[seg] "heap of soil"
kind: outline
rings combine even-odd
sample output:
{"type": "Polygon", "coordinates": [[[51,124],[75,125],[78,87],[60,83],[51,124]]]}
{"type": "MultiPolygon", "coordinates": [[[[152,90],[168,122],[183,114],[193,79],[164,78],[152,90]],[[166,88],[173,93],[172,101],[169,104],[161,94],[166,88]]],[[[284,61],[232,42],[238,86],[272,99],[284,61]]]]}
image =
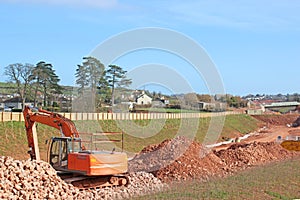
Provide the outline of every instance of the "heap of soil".
{"type": "Polygon", "coordinates": [[[153,172],[157,171],[162,168],[172,163],[176,160],[181,157],[183,153],[187,152],[188,147],[190,152],[192,147],[192,141],[184,137],[177,137],[176,139],[170,140],[166,140],[159,144],[150,145],[144,148],[139,155],[137,155],[134,159],[129,162],[129,171],[132,172],[140,171],[153,172]]]}
{"type": "Polygon", "coordinates": [[[284,115],[253,115],[253,117],[261,121],[266,123],[268,125],[276,125],[276,126],[280,125],[284,125],[291,124],[296,121],[299,116],[300,115],[294,114],[286,114],[284,115]]]}
{"type": "Polygon", "coordinates": [[[224,162],[226,166],[225,170],[230,173],[241,170],[245,169],[252,166],[260,165],[272,162],[291,158],[300,154],[295,152],[289,151],[283,148],[278,144],[274,142],[255,142],[251,143],[240,143],[231,145],[228,149],[221,150],[213,153],[220,158],[224,162]]]}
{"type": "Polygon", "coordinates": [[[256,142],[247,144],[245,143],[236,143],[227,149],[218,151],[210,151],[199,143],[190,140],[183,137],[179,137],[172,140],[165,140],[160,144],[147,146],[142,152],[129,162],[129,167],[130,171],[144,171],[151,172],[162,181],[167,182],[192,179],[198,179],[205,181],[212,177],[222,177],[247,168],[280,160],[292,158],[292,157],[300,154],[283,149],[279,144],[271,142],[265,143],[256,142]],[[187,150],[179,156],[178,154],[183,150],[187,150]]]}

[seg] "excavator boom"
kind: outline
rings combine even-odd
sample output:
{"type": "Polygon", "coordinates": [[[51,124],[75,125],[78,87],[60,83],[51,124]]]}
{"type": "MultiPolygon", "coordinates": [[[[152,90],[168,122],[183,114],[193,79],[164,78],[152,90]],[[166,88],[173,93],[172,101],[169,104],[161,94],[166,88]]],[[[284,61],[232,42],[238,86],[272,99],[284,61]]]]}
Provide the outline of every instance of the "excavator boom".
{"type": "Polygon", "coordinates": [[[32,112],[29,106],[25,106],[24,111],[23,109],[23,114],[25,122],[25,126],[26,130],[29,149],[29,153],[31,157],[31,159],[36,159],[36,155],[35,151],[33,134],[32,129],[33,131],[33,125],[37,122],[53,127],[59,130],[60,130],[61,134],[66,137],[74,137],[78,138],[79,134],[73,122],[69,119],[59,114],[50,112],[42,109],[38,109],[39,112],[35,113],[32,112]]]}

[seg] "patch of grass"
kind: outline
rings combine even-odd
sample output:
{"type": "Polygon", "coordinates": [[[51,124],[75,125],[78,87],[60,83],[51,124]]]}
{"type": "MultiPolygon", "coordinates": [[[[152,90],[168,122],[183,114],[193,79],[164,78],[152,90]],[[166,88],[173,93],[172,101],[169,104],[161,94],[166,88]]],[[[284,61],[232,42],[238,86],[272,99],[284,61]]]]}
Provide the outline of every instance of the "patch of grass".
{"type": "Polygon", "coordinates": [[[172,185],[170,190],[151,195],[135,198],[137,200],[141,199],[145,200],[150,199],[231,199],[274,199],[296,199],[300,197],[300,184],[299,180],[300,174],[300,158],[294,158],[296,159],[271,164],[250,169],[225,178],[215,178],[208,182],[202,182],[194,181],[181,183],[172,185]]]}
{"type": "Polygon", "coordinates": [[[225,127],[228,128],[230,127],[231,128],[243,134],[249,133],[250,132],[257,128],[257,125],[258,121],[254,118],[248,115],[244,115],[240,114],[242,115],[228,115],[226,118],[225,123],[225,127]]]}
{"type": "MultiPolygon", "coordinates": [[[[15,158],[16,159],[26,159],[30,158],[28,153],[27,155],[28,147],[27,138],[25,129],[24,124],[24,122],[16,122],[13,121],[9,122],[4,122],[0,123],[0,151],[1,155],[10,156],[15,158]]],[[[39,147],[40,149],[41,157],[44,161],[46,159],[47,145],[45,144],[45,140],[46,140],[53,136],[59,135],[59,131],[51,127],[42,124],[38,124],[37,128],[38,136],[39,147]]]]}
{"type": "Polygon", "coordinates": [[[270,191],[265,191],[265,193],[272,197],[275,197],[277,199],[288,200],[291,199],[285,196],[283,196],[278,193],[270,191]]]}

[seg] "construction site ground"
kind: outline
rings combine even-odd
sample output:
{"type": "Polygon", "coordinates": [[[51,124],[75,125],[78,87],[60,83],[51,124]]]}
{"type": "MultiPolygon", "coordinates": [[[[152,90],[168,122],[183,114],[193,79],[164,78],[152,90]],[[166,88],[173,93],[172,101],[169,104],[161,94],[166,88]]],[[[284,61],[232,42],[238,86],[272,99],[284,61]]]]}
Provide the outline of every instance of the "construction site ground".
{"type": "MultiPolygon", "coordinates": [[[[21,163],[4,157],[0,159],[0,165],[1,171],[8,169],[14,170],[9,173],[3,172],[0,176],[1,180],[0,189],[0,198],[9,196],[16,197],[10,199],[17,199],[18,195],[30,195],[32,192],[40,198],[49,198],[49,196],[57,198],[60,196],[68,195],[73,199],[88,199],[95,197],[102,199],[121,199],[164,191],[176,183],[186,182],[186,184],[195,182],[208,182],[217,178],[221,178],[230,177],[238,173],[251,169],[270,164],[283,163],[293,160],[300,161],[300,153],[283,149],[277,141],[279,135],[283,138],[289,135],[300,135],[300,127],[293,128],[287,127],[287,124],[293,123],[300,115],[276,115],[268,116],[252,116],[260,121],[260,126],[258,130],[252,133],[246,139],[210,148],[184,137],[180,137],[166,140],[160,143],[146,146],[142,151],[129,161],[129,171],[133,180],[128,188],[123,188],[115,190],[103,190],[81,193],[70,186],[63,186],[64,184],[51,173],[50,175],[43,171],[41,175],[36,175],[39,182],[43,187],[47,186],[42,184],[45,174],[51,176],[55,184],[47,183],[47,185],[63,185],[59,188],[68,187],[59,190],[59,195],[51,189],[45,194],[37,195],[37,191],[29,188],[26,193],[20,192],[34,180],[30,179],[19,178],[20,173],[16,175],[14,172],[19,165],[23,166],[29,163],[21,163]],[[5,180],[6,185],[2,185],[5,180]],[[27,181],[25,184],[21,181],[27,181]]],[[[271,191],[263,191],[265,195],[259,196],[259,198],[270,199],[274,199],[278,193],[271,191]]],[[[172,195],[172,199],[196,199],[200,196],[182,196],[178,193],[178,198],[172,195]]],[[[293,192],[288,197],[300,197],[300,189],[293,192]]],[[[293,182],[293,186],[300,188],[300,180],[293,182]]],[[[39,163],[41,170],[50,168],[49,167],[39,163]]],[[[250,191],[250,195],[262,191],[250,191]]],[[[229,194],[225,199],[232,199],[229,194]]],[[[212,193],[211,199],[216,199],[212,193]]],[[[277,184],[272,179],[271,183],[277,184]]],[[[279,187],[285,188],[286,184],[279,187]]],[[[254,195],[252,199],[257,199],[254,195]]],[[[197,191],[197,187],[193,189],[197,191]]]]}

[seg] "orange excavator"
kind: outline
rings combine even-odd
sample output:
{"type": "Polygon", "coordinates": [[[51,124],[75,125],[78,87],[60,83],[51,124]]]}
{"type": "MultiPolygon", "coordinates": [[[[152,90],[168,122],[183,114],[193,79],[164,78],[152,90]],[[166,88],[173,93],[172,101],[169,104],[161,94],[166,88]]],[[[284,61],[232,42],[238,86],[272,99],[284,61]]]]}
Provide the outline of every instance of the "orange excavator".
{"type": "Polygon", "coordinates": [[[32,160],[39,159],[39,151],[37,143],[37,135],[35,127],[35,122],[41,123],[55,128],[59,130],[61,134],[61,137],[53,137],[48,142],[47,160],[50,164],[67,183],[70,183],[80,188],[94,188],[106,186],[116,186],[129,184],[126,175],[128,168],[128,163],[127,154],[123,152],[109,151],[87,150],[82,144],[82,139],[80,138],[80,134],[76,128],[75,124],[69,119],[59,114],[40,109],[38,109],[38,112],[33,112],[30,107],[25,106],[23,113],[24,117],[29,149],[28,153],[29,153],[32,160]]]}

